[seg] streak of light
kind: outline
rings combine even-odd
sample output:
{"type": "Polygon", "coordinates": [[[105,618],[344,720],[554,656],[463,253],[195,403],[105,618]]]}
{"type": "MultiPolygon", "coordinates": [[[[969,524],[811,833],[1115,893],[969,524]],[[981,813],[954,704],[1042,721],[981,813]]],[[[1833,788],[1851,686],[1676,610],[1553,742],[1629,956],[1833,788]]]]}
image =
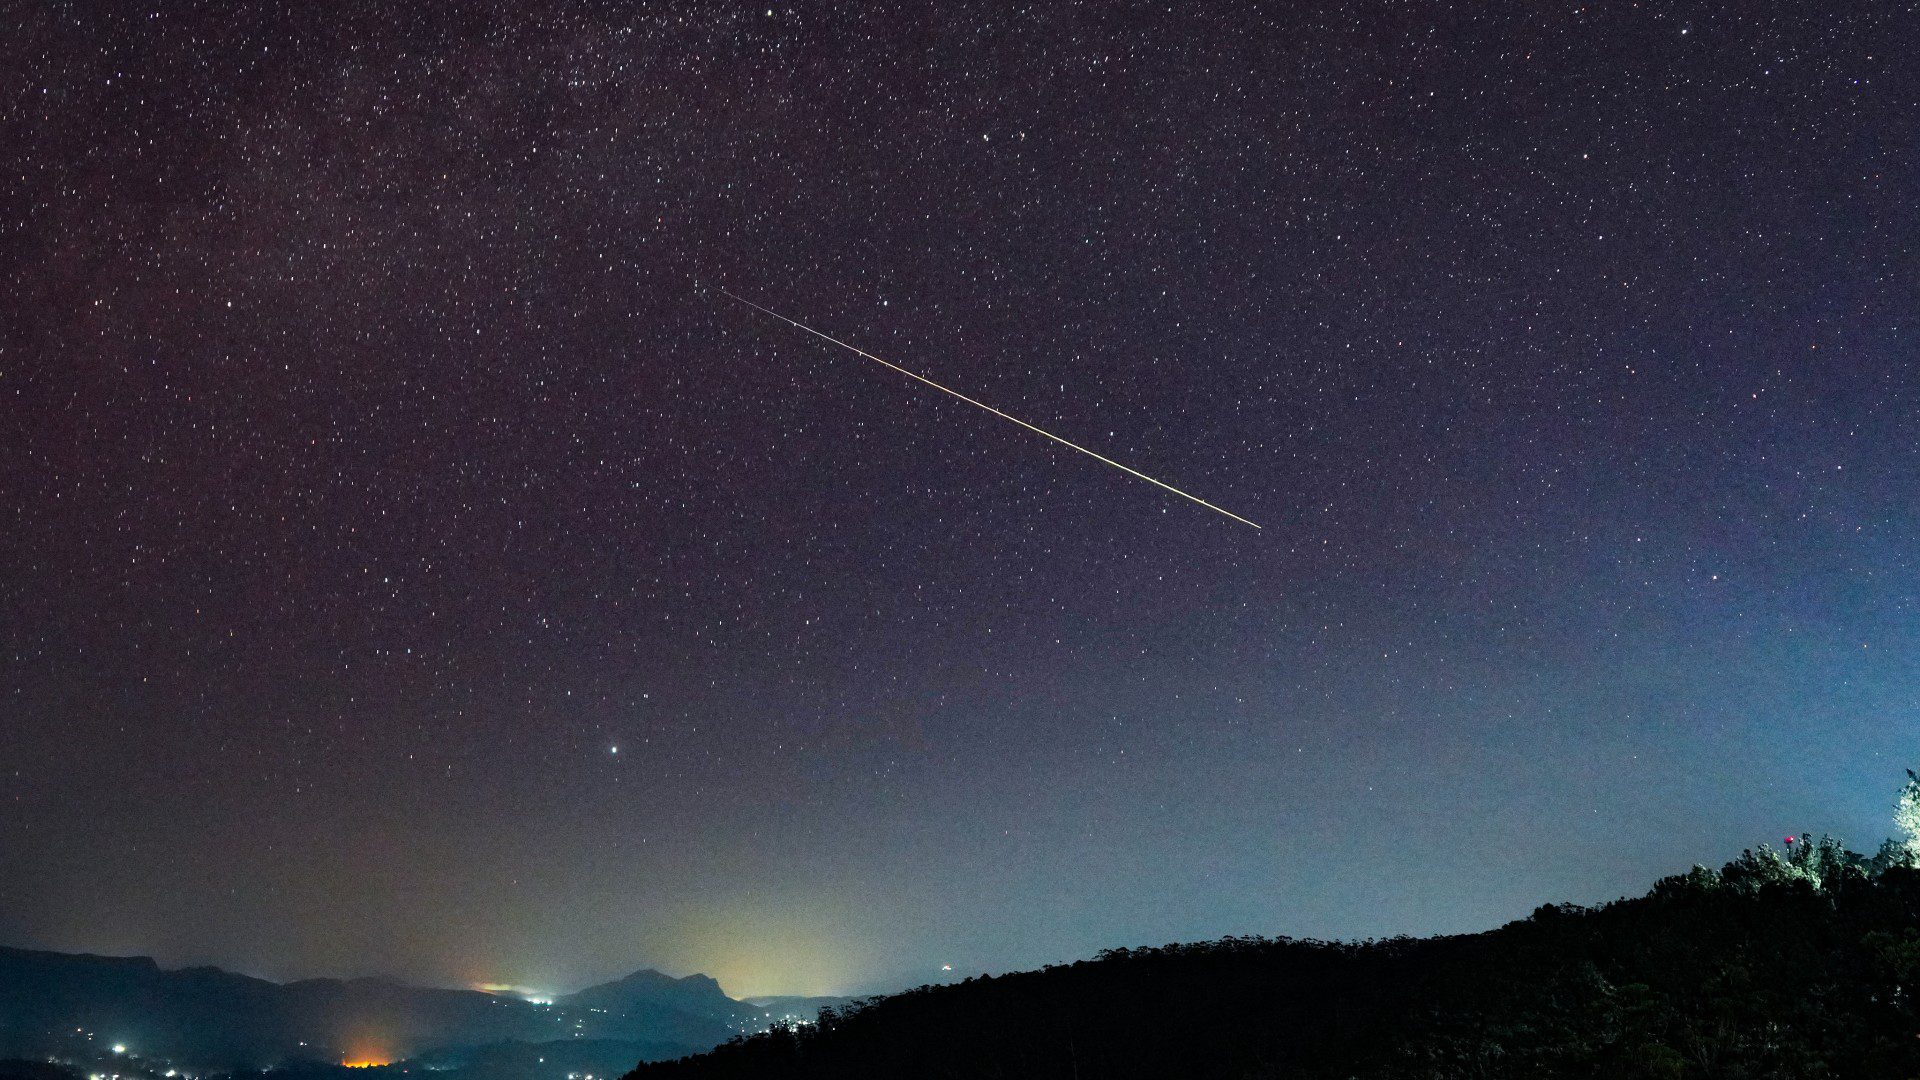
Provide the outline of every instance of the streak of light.
{"type": "Polygon", "coordinates": [[[726,290],[715,287],[724,295],[826,341],[842,347],[924,384],[1011,422],[1199,505],[1257,529],[1262,527],[1253,522],[1205,500],[1018,418],[923,376],[726,290]]]}

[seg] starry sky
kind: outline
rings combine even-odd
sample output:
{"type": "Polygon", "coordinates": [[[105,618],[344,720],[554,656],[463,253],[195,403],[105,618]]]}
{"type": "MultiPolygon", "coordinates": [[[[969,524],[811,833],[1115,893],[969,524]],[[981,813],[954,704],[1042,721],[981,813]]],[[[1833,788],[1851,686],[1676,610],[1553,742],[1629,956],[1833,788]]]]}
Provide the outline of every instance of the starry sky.
{"type": "Polygon", "coordinates": [[[1102,948],[1242,933],[1356,937],[1485,929],[1549,901],[1598,902],[1799,829],[1877,844],[1905,767],[1920,766],[1920,293],[1920,18],[1908,4],[1205,5],[172,3],[10,5],[0,51],[0,849],[0,943],[208,962],[271,977],[365,974],[568,989],[645,965],[715,975],[731,993],[868,991],[1078,958],[1102,948]],[[723,287],[1260,522],[1251,530],[732,302],[723,287]]]}

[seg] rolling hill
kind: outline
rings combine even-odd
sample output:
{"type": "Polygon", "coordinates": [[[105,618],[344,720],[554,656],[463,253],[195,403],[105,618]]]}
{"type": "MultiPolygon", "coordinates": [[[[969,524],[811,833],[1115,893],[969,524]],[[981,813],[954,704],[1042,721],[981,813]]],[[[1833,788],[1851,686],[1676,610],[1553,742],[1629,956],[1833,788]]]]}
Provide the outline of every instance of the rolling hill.
{"type": "Polygon", "coordinates": [[[1920,870],[1861,857],[1823,840],[1779,854],[1763,847],[1717,871],[1702,868],[1659,882],[1647,895],[1592,908],[1548,904],[1524,920],[1478,935],[1349,943],[1279,939],[1238,939],[1111,952],[1082,963],[909,991],[798,1026],[747,1037],[685,1061],[641,1065],[626,1080],[833,1080],[1039,1078],[1460,1078],[1520,1077],[1912,1079],[1920,1066],[1920,870]]]}

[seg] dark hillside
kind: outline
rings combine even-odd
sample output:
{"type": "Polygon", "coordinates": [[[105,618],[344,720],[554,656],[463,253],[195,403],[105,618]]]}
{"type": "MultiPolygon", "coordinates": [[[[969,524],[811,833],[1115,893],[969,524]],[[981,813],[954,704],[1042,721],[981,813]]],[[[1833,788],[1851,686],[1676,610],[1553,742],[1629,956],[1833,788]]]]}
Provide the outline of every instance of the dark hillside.
{"type": "Polygon", "coordinates": [[[1546,905],[1529,919],[1478,935],[1362,943],[1245,939],[1110,952],[1093,961],[903,993],[824,1019],[818,1027],[782,1030],[736,1041],[703,1056],[638,1068],[629,1080],[799,1080],[803,1078],[1389,1077],[1902,1078],[1920,1077],[1920,1024],[1912,989],[1920,978],[1920,871],[1869,861],[1823,841],[1782,856],[1763,848],[1716,872],[1702,868],[1659,883],[1648,895],[1594,909],[1546,905]]]}

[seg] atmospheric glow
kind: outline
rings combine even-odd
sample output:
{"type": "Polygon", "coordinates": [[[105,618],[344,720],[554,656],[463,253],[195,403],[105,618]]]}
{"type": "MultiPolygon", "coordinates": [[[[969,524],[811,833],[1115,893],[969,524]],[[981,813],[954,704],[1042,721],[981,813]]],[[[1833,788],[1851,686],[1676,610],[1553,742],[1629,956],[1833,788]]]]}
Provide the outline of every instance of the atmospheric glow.
{"type": "Polygon", "coordinates": [[[383,1066],[391,1063],[396,1056],[389,1041],[377,1034],[359,1034],[348,1039],[341,1064],[349,1068],[367,1068],[383,1066]]]}
{"type": "Polygon", "coordinates": [[[553,1004],[555,995],[552,991],[503,982],[474,981],[467,984],[470,989],[498,996],[505,996],[517,998],[531,1004],[544,1006],[553,1004]]]}

